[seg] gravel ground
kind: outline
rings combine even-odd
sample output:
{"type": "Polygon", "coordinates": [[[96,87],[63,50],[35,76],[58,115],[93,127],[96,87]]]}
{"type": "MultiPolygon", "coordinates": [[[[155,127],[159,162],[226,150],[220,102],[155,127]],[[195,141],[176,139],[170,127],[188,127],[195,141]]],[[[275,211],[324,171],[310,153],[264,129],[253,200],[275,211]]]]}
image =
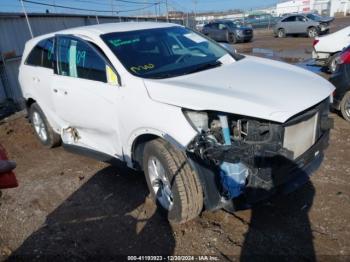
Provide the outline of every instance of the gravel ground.
{"type": "MultiPolygon", "coordinates": [[[[265,260],[267,255],[269,260],[350,261],[350,125],[333,112],[335,127],[331,134],[330,145],[326,152],[322,167],[312,177],[309,183],[290,195],[282,196],[248,210],[230,214],[223,211],[205,212],[198,218],[186,224],[171,226],[156,209],[148,197],[147,187],[143,176],[128,169],[110,166],[82,156],[71,154],[60,147],[50,150],[43,148],[36,139],[30,126],[20,113],[0,123],[0,141],[7,149],[10,156],[18,165],[16,172],[20,184],[20,188],[3,191],[0,200],[0,259],[16,260],[16,255],[21,255],[24,260],[32,259],[70,257],[74,256],[77,260],[109,258],[116,255],[125,254],[217,255],[222,260],[234,261],[265,260]]],[[[294,63],[305,61],[311,57],[311,40],[306,38],[296,38],[276,39],[267,34],[259,33],[253,43],[235,45],[239,51],[294,63]],[[273,54],[267,51],[262,49],[272,50],[273,54]]],[[[336,26],[341,27],[349,23],[349,19],[338,19],[336,26]]]]}

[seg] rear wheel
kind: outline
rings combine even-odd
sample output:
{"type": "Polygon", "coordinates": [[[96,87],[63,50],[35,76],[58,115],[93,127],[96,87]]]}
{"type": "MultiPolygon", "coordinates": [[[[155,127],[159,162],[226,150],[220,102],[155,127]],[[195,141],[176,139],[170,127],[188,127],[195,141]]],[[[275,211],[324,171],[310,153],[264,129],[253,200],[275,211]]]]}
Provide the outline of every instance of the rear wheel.
{"type": "Polygon", "coordinates": [[[348,91],[343,98],[340,104],[340,108],[342,115],[344,118],[346,120],[350,122],[350,91],[348,91]]]}
{"type": "Polygon", "coordinates": [[[313,27],[310,27],[307,32],[308,33],[308,37],[310,38],[314,38],[318,36],[318,32],[317,28],[313,27]]]}
{"type": "Polygon", "coordinates": [[[181,152],[177,150],[164,140],[157,139],[147,143],[144,150],[143,165],[147,183],[152,197],[162,211],[166,212],[168,220],[172,223],[184,223],[198,216],[202,210],[203,206],[203,193],[199,178],[197,174],[188,163],[185,155],[181,152]]]}
{"type": "Polygon", "coordinates": [[[29,110],[29,116],[36,135],[42,144],[47,147],[50,148],[60,145],[61,139],[59,135],[53,131],[52,127],[50,125],[47,120],[47,119],[38,104],[34,103],[35,104],[32,104],[29,110]]]}
{"type": "Polygon", "coordinates": [[[279,29],[277,34],[278,38],[284,38],[286,36],[285,31],[284,29],[279,29]]]}
{"type": "Polygon", "coordinates": [[[336,60],[339,55],[339,53],[335,53],[337,54],[332,55],[329,59],[327,63],[328,68],[330,72],[330,73],[334,73],[336,71],[337,67],[337,60],[336,60]]]}

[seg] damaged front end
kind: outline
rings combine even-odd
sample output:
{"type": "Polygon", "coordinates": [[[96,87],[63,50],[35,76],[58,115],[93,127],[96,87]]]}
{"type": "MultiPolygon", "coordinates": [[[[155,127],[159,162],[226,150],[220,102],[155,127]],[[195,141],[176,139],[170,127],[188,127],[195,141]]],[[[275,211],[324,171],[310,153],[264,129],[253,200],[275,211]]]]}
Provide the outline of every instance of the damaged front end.
{"type": "Polygon", "coordinates": [[[289,192],[307,181],[308,177],[318,168],[322,160],[322,152],[328,144],[329,131],[332,126],[332,121],[328,118],[329,108],[329,98],[317,105],[301,113],[282,124],[274,122],[217,112],[206,112],[184,111],[189,121],[199,133],[189,145],[187,151],[190,161],[201,177],[205,193],[206,208],[211,210],[219,208],[225,208],[232,211],[249,207],[253,204],[268,197],[280,189],[289,192]]]}

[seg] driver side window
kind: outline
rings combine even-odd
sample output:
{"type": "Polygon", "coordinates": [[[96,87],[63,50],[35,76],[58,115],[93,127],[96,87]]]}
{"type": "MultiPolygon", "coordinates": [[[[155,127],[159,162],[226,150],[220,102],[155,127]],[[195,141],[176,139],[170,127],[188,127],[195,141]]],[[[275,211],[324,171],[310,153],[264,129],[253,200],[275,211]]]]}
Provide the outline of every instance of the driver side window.
{"type": "Polygon", "coordinates": [[[297,19],[298,22],[306,22],[307,21],[306,17],[300,16],[298,16],[297,19]]]}
{"type": "Polygon", "coordinates": [[[58,74],[60,75],[86,79],[91,80],[103,82],[107,83],[106,65],[105,61],[87,44],[77,39],[68,37],[59,37],[57,45],[58,59],[58,74]]]}
{"type": "Polygon", "coordinates": [[[223,30],[227,29],[227,26],[224,24],[219,24],[219,30],[223,30]]]}

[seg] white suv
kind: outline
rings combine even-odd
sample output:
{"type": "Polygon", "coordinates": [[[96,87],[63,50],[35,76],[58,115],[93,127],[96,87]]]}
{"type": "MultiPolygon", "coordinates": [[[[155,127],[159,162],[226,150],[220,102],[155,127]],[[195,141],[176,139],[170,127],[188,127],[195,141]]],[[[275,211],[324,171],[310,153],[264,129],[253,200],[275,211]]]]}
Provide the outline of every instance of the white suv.
{"type": "Polygon", "coordinates": [[[231,53],[211,40],[182,26],[164,23],[115,23],[76,28],[37,37],[27,42],[20,67],[19,78],[32,124],[40,141],[48,147],[58,146],[61,141],[66,148],[84,151],[105,160],[118,159],[126,163],[128,167],[144,171],[151,194],[161,208],[166,210],[170,222],[181,223],[196,217],[203,209],[211,210],[222,208],[232,211],[247,207],[269,196],[279,188],[286,192],[301,184],[320,164],[331,124],[328,117],[328,109],[333,86],[321,77],[297,67],[283,63],[231,53]]]}

